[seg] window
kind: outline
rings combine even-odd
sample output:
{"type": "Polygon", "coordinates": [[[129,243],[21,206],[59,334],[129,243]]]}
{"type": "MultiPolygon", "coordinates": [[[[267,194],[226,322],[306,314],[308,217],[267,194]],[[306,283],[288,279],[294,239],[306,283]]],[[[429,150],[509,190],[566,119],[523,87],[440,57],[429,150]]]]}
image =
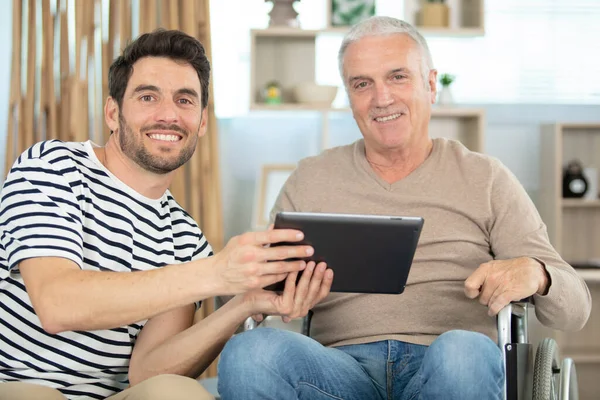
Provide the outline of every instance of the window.
{"type": "Polygon", "coordinates": [[[503,0],[499,1],[486,1],[485,37],[469,39],[428,38],[435,66],[441,72],[448,72],[456,75],[457,79],[453,86],[453,94],[457,101],[468,103],[537,103],[600,104],[600,54],[598,43],[600,36],[600,2],[596,0],[503,0]]]}
{"type": "MultiPolygon", "coordinates": [[[[427,37],[435,67],[442,73],[447,72],[457,76],[452,88],[455,101],[472,104],[493,103],[586,104],[600,104],[600,12],[600,0],[486,0],[485,36],[473,38],[451,38],[427,37]]],[[[212,55],[216,114],[220,119],[244,114],[248,111],[249,97],[250,47],[249,28],[267,28],[270,4],[262,0],[211,1],[212,55]]],[[[341,35],[325,35],[317,39],[316,76],[318,83],[340,84],[336,57],[341,35]]],[[[303,0],[297,3],[301,25],[305,28],[322,28],[325,24],[324,0],[303,0]]],[[[400,0],[377,0],[377,14],[401,16],[400,0]]],[[[341,105],[344,99],[341,94],[334,104],[341,105]]]]}

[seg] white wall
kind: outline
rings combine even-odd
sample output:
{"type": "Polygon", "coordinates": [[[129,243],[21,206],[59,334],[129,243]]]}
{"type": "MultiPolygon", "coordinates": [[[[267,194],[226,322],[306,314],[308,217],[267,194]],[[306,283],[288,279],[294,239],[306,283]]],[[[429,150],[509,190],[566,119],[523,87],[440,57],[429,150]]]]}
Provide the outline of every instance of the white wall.
{"type": "Polygon", "coordinates": [[[10,80],[12,36],[12,1],[3,1],[4,9],[0,14],[0,36],[3,40],[0,40],[0,184],[4,181],[5,171],[4,173],[7,127],[7,119],[9,103],[10,89],[10,80]]]}
{"type": "MultiPolygon", "coordinates": [[[[301,158],[314,154],[318,151],[320,138],[320,119],[318,113],[306,113],[252,112],[246,116],[219,120],[220,158],[225,236],[229,237],[251,229],[252,213],[255,201],[256,180],[263,163],[294,163],[301,158]]],[[[485,152],[500,159],[517,177],[535,202],[539,186],[540,140],[540,124],[559,122],[600,122],[600,105],[521,105],[485,105],[486,113],[485,152]]],[[[339,113],[330,119],[330,145],[340,145],[352,142],[361,136],[350,114],[339,113]]]]}

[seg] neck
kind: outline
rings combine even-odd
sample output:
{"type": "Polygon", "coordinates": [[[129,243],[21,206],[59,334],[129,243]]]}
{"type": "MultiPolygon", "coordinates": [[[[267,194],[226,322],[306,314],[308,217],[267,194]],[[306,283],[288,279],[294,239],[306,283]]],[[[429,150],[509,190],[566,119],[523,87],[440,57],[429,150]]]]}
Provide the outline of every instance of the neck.
{"type": "Polygon", "coordinates": [[[113,133],[104,147],[94,149],[96,155],[100,161],[111,173],[128,186],[137,192],[146,197],[153,199],[158,199],[163,196],[170,185],[173,178],[173,172],[164,175],[156,174],[146,170],[137,164],[125,155],[118,144],[118,140],[113,133]]]}
{"type": "Polygon", "coordinates": [[[391,184],[404,178],[410,174],[425,161],[431,152],[433,146],[433,142],[429,137],[425,137],[420,143],[412,143],[408,146],[400,148],[383,150],[372,148],[365,143],[365,155],[368,162],[371,167],[382,179],[391,184]]]}

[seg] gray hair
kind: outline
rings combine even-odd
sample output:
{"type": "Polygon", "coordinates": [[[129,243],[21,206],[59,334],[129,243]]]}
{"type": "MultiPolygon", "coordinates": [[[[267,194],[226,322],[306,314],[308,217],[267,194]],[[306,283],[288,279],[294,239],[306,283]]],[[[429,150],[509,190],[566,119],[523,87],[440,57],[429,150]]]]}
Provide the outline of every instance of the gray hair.
{"type": "MultiPolygon", "coordinates": [[[[395,18],[384,16],[373,16],[353,26],[343,39],[338,55],[338,60],[340,76],[344,81],[343,70],[343,59],[348,46],[352,43],[369,36],[381,36],[397,34],[406,34],[419,46],[422,55],[421,60],[421,72],[425,86],[428,86],[428,81],[429,73],[433,66],[432,58],[426,41],[422,35],[410,24],[404,21],[395,18]]],[[[343,85],[346,86],[345,80],[343,85]]]]}

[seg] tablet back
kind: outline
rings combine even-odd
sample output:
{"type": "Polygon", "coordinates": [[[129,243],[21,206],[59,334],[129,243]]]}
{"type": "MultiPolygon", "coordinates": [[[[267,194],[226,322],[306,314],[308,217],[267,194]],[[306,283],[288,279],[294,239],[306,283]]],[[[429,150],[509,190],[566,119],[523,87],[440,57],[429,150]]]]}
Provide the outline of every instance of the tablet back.
{"type": "MultiPolygon", "coordinates": [[[[305,260],[324,261],[335,272],[331,292],[340,292],[400,294],[404,290],[424,221],[421,217],[387,216],[347,214],[283,212],[277,214],[275,221],[275,228],[289,228],[301,230],[305,235],[301,244],[308,244],[314,247],[315,253],[305,260]]],[[[283,291],[283,281],[264,289],[283,291]]]]}

